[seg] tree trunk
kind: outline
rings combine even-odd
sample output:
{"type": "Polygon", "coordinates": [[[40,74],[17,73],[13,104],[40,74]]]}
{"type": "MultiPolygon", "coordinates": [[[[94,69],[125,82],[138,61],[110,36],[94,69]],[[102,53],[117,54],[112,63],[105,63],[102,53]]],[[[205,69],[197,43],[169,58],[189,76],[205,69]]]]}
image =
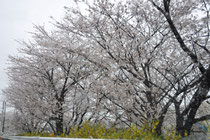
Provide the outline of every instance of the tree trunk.
{"type": "Polygon", "coordinates": [[[63,113],[59,113],[58,116],[58,117],[56,121],[56,135],[61,135],[63,132],[63,113]]]}
{"type": "Polygon", "coordinates": [[[60,135],[63,134],[63,120],[64,116],[63,109],[63,100],[59,100],[57,104],[58,110],[56,120],[56,135],[60,135]]]}
{"type": "MultiPolygon", "coordinates": [[[[183,116],[181,117],[185,116],[187,117],[182,130],[180,134],[183,136],[186,131],[189,136],[191,131],[191,130],[194,123],[196,123],[195,118],[197,111],[202,103],[206,100],[206,96],[207,96],[210,89],[210,65],[204,74],[203,77],[203,79],[200,84],[196,92],[193,96],[189,104],[186,109],[185,109],[181,115],[183,116]]],[[[184,120],[183,121],[184,123],[184,120]]]]}
{"type": "Polygon", "coordinates": [[[161,129],[165,118],[166,112],[167,114],[168,109],[172,103],[172,100],[174,99],[171,98],[162,109],[160,115],[158,119],[158,123],[159,122],[156,128],[156,133],[159,135],[163,134],[162,133],[161,129]]]}

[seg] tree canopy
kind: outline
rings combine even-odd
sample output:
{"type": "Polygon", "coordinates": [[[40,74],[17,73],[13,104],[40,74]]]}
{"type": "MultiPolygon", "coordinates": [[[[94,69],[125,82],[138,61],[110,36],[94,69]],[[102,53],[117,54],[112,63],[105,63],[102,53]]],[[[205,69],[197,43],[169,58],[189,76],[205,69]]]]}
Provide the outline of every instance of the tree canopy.
{"type": "Polygon", "coordinates": [[[210,114],[206,113],[199,113],[201,106],[208,103],[210,86],[210,43],[209,39],[210,29],[209,20],[210,2],[205,0],[131,0],[114,2],[110,0],[97,0],[92,2],[75,0],[75,7],[65,7],[66,12],[62,21],[54,21],[54,30],[48,31],[42,26],[35,26],[35,30],[33,33],[33,39],[29,42],[22,42],[21,55],[17,57],[11,55],[10,60],[11,64],[9,68],[8,73],[10,80],[10,84],[4,93],[10,103],[15,107],[18,121],[23,124],[23,130],[27,127],[27,131],[40,131],[49,127],[53,131],[58,134],[65,132],[68,133],[71,127],[77,125],[81,125],[84,120],[88,120],[94,122],[101,122],[110,126],[114,125],[120,127],[135,124],[140,126],[146,122],[152,125],[153,120],[157,120],[159,123],[156,129],[157,133],[160,134],[165,122],[170,123],[175,126],[177,132],[183,136],[186,131],[189,135],[193,124],[210,118],[210,114]],[[168,118],[173,121],[167,122],[168,118]]]}

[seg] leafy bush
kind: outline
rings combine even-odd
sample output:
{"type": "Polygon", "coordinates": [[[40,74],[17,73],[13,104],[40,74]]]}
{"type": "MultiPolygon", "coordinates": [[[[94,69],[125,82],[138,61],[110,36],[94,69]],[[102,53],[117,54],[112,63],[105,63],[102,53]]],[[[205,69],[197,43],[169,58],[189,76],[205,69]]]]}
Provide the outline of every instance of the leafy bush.
{"type": "MultiPolygon", "coordinates": [[[[140,139],[147,140],[176,140],[180,139],[180,136],[175,134],[177,133],[174,131],[166,131],[168,132],[164,135],[166,136],[158,136],[155,131],[155,129],[158,124],[158,122],[154,122],[152,125],[152,129],[147,123],[140,128],[135,125],[133,125],[130,127],[126,128],[122,128],[120,129],[115,127],[107,128],[99,123],[93,124],[87,121],[88,122],[84,122],[80,127],[78,126],[71,128],[68,135],[63,134],[59,136],[61,137],[76,138],[89,138],[108,139],[137,139],[142,140],[140,139]]],[[[26,136],[32,136],[51,137],[55,135],[53,133],[49,133],[45,132],[47,133],[25,133],[21,135],[26,136]]]]}

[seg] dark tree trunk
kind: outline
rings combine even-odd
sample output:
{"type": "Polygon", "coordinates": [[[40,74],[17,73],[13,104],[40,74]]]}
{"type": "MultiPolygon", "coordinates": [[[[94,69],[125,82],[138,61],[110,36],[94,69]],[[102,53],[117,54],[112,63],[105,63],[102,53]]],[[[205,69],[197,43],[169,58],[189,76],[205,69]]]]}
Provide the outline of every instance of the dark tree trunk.
{"type": "MultiPolygon", "coordinates": [[[[210,65],[204,74],[203,77],[203,79],[200,84],[197,90],[193,96],[189,104],[186,109],[182,112],[181,116],[183,117],[186,116],[186,121],[184,120],[182,120],[183,125],[184,123],[183,127],[180,132],[181,135],[184,136],[184,134],[186,131],[189,136],[193,125],[193,124],[197,122],[195,116],[196,118],[196,115],[197,111],[202,103],[206,100],[206,96],[207,96],[210,89],[210,65]]],[[[177,119],[179,119],[178,117],[177,119]]]]}
{"type": "Polygon", "coordinates": [[[63,109],[63,102],[65,102],[61,99],[62,100],[59,100],[57,104],[58,110],[56,120],[56,135],[60,135],[63,134],[63,120],[64,116],[63,109]]]}
{"type": "Polygon", "coordinates": [[[172,97],[165,105],[162,109],[160,115],[158,119],[158,123],[159,122],[156,128],[156,133],[159,135],[163,134],[162,133],[161,129],[164,121],[165,116],[168,110],[168,109],[172,103],[172,99],[173,101],[172,97]]]}
{"type": "Polygon", "coordinates": [[[56,135],[59,135],[63,134],[63,113],[60,113],[59,112],[58,117],[56,121],[56,135]]]}

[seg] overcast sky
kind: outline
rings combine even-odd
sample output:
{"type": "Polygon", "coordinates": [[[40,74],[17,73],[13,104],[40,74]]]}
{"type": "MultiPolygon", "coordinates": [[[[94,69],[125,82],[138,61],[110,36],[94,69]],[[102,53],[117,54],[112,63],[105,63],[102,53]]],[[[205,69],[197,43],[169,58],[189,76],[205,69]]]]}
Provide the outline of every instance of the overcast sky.
{"type": "Polygon", "coordinates": [[[45,25],[46,26],[50,25],[49,20],[50,22],[50,16],[52,16],[56,19],[61,19],[64,14],[64,6],[70,6],[73,0],[0,0],[0,50],[1,48],[0,55],[0,95],[2,94],[1,90],[7,87],[8,81],[8,79],[6,73],[8,55],[13,55],[17,54],[17,48],[21,46],[14,40],[22,40],[22,39],[26,40],[30,39],[30,34],[27,33],[33,31],[33,24],[45,25]]]}

